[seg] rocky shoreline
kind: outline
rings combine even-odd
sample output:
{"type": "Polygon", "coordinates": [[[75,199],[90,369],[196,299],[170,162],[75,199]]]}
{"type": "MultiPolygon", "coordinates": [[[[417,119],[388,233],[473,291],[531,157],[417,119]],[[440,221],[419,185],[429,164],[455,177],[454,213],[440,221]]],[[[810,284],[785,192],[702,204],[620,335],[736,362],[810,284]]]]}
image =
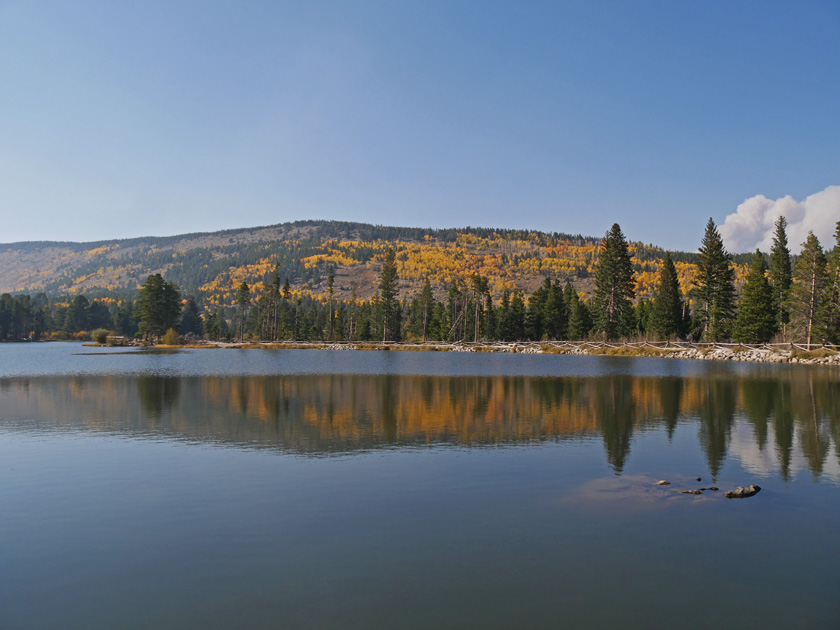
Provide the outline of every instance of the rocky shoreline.
{"type": "Polygon", "coordinates": [[[375,343],[367,342],[203,342],[178,346],[159,346],[155,347],[192,348],[290,349],[364,350],[387,351],[485,352],[494,353],[540,354],[642,357],[791,364],[840,366],[840,352],[834,349],[820,347],[809,351],[790,344],[784,344],[790,347],[754,347],[732,344],[727,346],[720,344],[694,344],[690,347],[682,346],[656,345],[646,343],[619,345],[561,342],[459,343],[432,342],[428,343],[394,342],[375,343]]]}

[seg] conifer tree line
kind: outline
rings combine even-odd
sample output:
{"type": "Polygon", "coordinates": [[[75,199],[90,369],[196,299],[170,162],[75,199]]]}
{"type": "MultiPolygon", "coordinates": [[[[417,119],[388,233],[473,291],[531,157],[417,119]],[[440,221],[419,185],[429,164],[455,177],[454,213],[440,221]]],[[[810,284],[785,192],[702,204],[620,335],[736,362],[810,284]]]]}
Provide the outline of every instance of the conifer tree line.
{"type": "Polygon", "coordinates": [[[714,221],[709,219],[699,248],[696,281],[691,287],[681,287],[673,258],[666,251],[653,299],[636,299],[634,274],[627,242],[619,224],[614,224],[602,239],[594,279],[594,294],[587,300],[566,280],[547,278],[532,294],[506,290],[500,295],[491,295],[488,279],[474,272],[468,282],[433,287],[427,278],[419,294],[400,295],[394,249],[387,251],[381,266],[376,297],[368,300],[357,299],[355,284],[348,299],[335,299],[335,269],[327,268],[325,300],[293,291],[288,278],[281,279],[276,266],[259,295],[245,281],[239,285],[234,303],[225,307],[201,306],[194,296],[182,296],[178,287],[158,274],[149,276],[139,290],[137,300],[108,304],[79,295],[68,301],[50,300],[46,295],[0,295],[0,341],[81,335],[95,329],[148,340],[170,338],[247,341],[458,341],[462,342],[548,340],[686,339],[713,342],[731,341],[758,344],[775,340],[819,344],[840,344],[840,225],[838,221],[833,249],[825,252],[816,236],[810,232],[795,263],[788,247],[785,217],[776,221],[772,248],[768,257],[756,249],[743,284],[736,288],[732,254],[727,252],[714,221]]]}

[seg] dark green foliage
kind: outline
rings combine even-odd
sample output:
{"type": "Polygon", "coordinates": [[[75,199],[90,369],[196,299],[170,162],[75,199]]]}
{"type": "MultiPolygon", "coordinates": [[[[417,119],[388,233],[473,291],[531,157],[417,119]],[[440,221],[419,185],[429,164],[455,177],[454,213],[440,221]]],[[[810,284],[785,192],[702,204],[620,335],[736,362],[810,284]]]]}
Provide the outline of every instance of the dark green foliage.
{"type": "Polygon", "coordinates": [[[181,307],[179,289],[174,284],[164,281],[160,273],[149,276],[140,290],[135,309],[135,315],[139,324],[139,330],[146,338],[153,337],[161,337],[167,329],[177,327],[180,314],[181,307]]]}
{"type": "Polygon", "coordinates": [[[593,326],[590,310],[587,304],[580,299],[576,292],[572,292],[570,296],[570,315],[569,320],[568,339],[577,341],[586,339],[591,331],[593,326]]]}
{"type": "Polygon", "coordinates": [[[246,282],[242,282],[239,286],[236,299],[237,311],[237,335],[240,341],[244,338],[250,303],[250,289],[246,282]]]}
{"type": "Polygon", "coordinates": [[[699,250],[697,286],[694,293],[697,301],[698,321],[701,328],[701,337],[708,341],[721,341],[729,338],[735,314],[735,297],[734,274],[731,256],[726,252],[722,240],[713,220],[709,218],[703,240],[699,250]]]}
{"type": "Polygon", "coordinates": [[[810,346],[816,339],[820,326],[819,314],[826,283],[826,260],[821,245],[813,232],[809,232],[793,274],[793,283],[791,295],[791,323],[801,338],[810,346]]]}
{"type": "Polygon", "coordinates": [[[88,310],[90,305],[89,301],[84,295],[79,295],[72,300],[65,314],[64,325],[64,330],[69,333],[74,333],[90,329],[89,324],[88,310]]]}
{"type": "Polygon", "coordinates": [[[734,337],[736,341],[744,343],[765,343],[771,340],[777,329],[777,311],[773,308],[774,291],[766,275],[767,267],[764,256],[760,251],[756,250],[743,289],[740,303],[737,312],[734,331],[734,337]]]}
{"type": "Polygon", "coordinates": [[[382,330],[382,341],[399,341],[401,337],[401,310],[397,298],[397,269],[394,248],[389,248],[385,255],[380,274],[380,285],[379,302],[381,314],[382,330]]]}
{"type": "Polygon", "coordinates": [[[792,275],[791,260],[786,231],[787,222],[785,217],[779,217],[775,225],[773,244],[771,251],[769,271],[773,289],[773,302],[778,328],[784,331],[790,320],[789,306],[792,282],[792,275]]]}
{"type": "Polygon", "coordinates": [[[666,253],[660,274],[659,284],[652,308],[650,323],[651,331],[662,339],[681,338],[684,334],[683,322],[685,306],[675,266],[669,253],[666,253]]]}
{"type": "Polygon", "coordinates": [[[128,337],[134,337],[138,330],[138,323],[134,316],[134,303],[129,300],[121,307],[117,311],[114,317],[114,327],[116,332],[121,335],[128,337]]]}
{"type": "Polygon", "coordinates": [[[554,339],[561,339],[565,338],[568,322],[568,317],[563,292],[558,283],[552,283],[550,278],[546,277],[543,283],[537,290],[533,292],[528,300],[528,305],[525,318],[525,327],[526,337],[531,340],[554,339]]]}
{"type": "Polygon", "coordinates": [[[180,334],[187,335],[201,336],[203,332],[203,325],[194,296],[189,296],[186,301],[183,311],[180,324],[180,334]]]}
{"type": "Polygon", "coordinates": [[[596,287],[594,305],[595,328],[605,334],[608,339],[615,339],[628,333],[633,329],[634,317],[632,301],[635,295],[635,280],[625,238],[618,224],[614,224],[606,234],[602,242],[595,278],[596,287]]]}
{"type": "Polygon", "coordinates": [[[824,342],[832,344],[840,344],[840,221],[838,221],[835,231],[835,246],[827,257],[827,273],[826,284],[820,310],[821,335],[824,342]]]}
{"type": "Polygon", "coordinates": [[[641,336],[644,336],[652,332],[651,327],[651,322],[653,305],[652,302],[643,299],[638,302],[636,306],[634,315],[635,323],[635,333],[641,336]]]}

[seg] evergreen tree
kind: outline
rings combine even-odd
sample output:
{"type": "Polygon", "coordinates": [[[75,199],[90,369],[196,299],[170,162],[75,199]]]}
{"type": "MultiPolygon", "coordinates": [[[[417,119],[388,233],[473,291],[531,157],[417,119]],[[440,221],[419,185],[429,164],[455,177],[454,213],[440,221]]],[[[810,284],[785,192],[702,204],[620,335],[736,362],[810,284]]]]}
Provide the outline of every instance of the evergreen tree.
{"type": "Polygon", "coordinates": [[[681,338],[684,333],[683,325],[684,311],[684,303],[675,266],[669,253],[667,251],[660,271],[659,284],[653,304],[651,316],[651,330],[662,339],[681,338]]]}
{"type": "Polygon", "coordinates": [[[483,317],[483,296],[489,292],[489,287],[488,278],[480,276],[480,273],[474,273],[471,278],[473,293],[474,319],[474,341],[477,342],[481,339],[481,324],[483,317]]]}
{"type": "Polygon", "coordinates": [[[729,337],[731,325],[735,315],[735,298],[734,275],[731,258],[724,248],[723,242],[713,220],[710,218],[707,224],[706,231],[699,252],[697,286],[695,292],[698,304],[699,321],[704,339],[712,341],[720,341],[729,337]]]}
{"type": "Polygon", "coordinates": [[[401,337],[400,322],[401,309],[397,297],[397,265],[393,248],[389,248],[385,255],[381,270],[379,288],[380,288],[379,301],[382,325],[382,335],[383,341],[399,341],[401,337]]]}
{"type": "Polygon", "coordinates": [[[237,312],[237,326],[238,338],[240,342],[243,340],[245,332],[250,302],[250,289],[246,282],[242,282],[239,287],[236,298],[237,312]]]}
{"type": "Polygon", "coordinates": [[[180,328],[181,334],[198,336],[202,336],[202,322],[194,296],[189,296],[186,301],[181,319],[180,328]]]}
{"type": "Polygon", "coordinates": [[[74,333],[87,330],[89,329],[89,314],[90,302],[85,296],[79,295],[74,298],[70,304],[66,312],[64,324],[64,330],[70,333],[74,333]]]}
{"type": "Polygon", "coordinates": [[[840,343],[840,221],[837,222],[835,232],[835,246],[827,257],[827,280],[822,302],[820,315],[821,325],[821,335],[824,342],[834,344],[840,343]]]}
{"type": "Polygon", "coordinates": [[[635,323],[635,330],[638,335],[644,336],[651,332],[652,306],[653,308],[652,302],[642,299],[641,299],[636,306],[634,315],[635,323]]]}
{"type": "Polygon", "coordinates": [[[525,339],[525,323],[526,307],[521,293],[517,291],[510,300],[510,306],[507,313],[507,318],[506,329],[509,335],[506,341],[515,341],[525,339]]]}
{"type": "Polygon", "coordinates": [[[427,337],[429,320],[430,316],[430,309],[434,309],[434,299],[429,279],[426,277],[420,298],[420,303],[422,310],[423,317],[422,334],[422,340],[425,344],[427,337]]]}
{"type": "Polygon", "coordinates": [[[786,231],[787,222],[784,216],[778,218],[775,224],[775,229],[771,251],[769,271],[773,289],[773,302],[777,323],[777,327],[784,334],[790,321],[789,305],[791,292],[792,280],[791,260],[786,231]]]}
{"type": "Polygon", "coordinates": [[[793,274],[793,284],[791,294],[791,323],[800,339],[804,339],[809,348],[815,338],[820,324],[819,317],[821,304],[826,282],[826,260],[821,245],[813,232],[809,232],[793,274]]]}
{"type": "Polygon", "coordinates": [[[746,343],[765,343],[771,340],[777,329],[777,315],[773,306],[774,289],[769,282],[766,274],[767,268],[764,255],[757,249],[750,264],[748,275],[743,289],[740,303],[737,310],[734,333],[735,341],[746,343]]]}
{"type": "Polygon", "coordinates": [[[134,316],[134,304],[131,300],[127,300],[124,306],[120,307],[114,317],[115,330],[121,335],[129,337],[134,337],[138,329],[137,322],[134,316]]]}
{"type": "Polygon", "coordinates": [[[538,341],[542,339],[544,335],[544,307],[551,284],[550,278],[546,277],[542,285],[532,293],[528,300],[528,304],[525,319],[525,332],[528,339],[538,341]]]}
{"type": "Polygon", "coordinates": [[[333,266],[331,265],[328,270],[327,285],[328,298],[329,302],[329,307],[327,339],[333,342],[334,338],[334,325],[333,310],[334,288],[335,275],[333,266]]]}
{"type": "Polygon", "coordinates": [[[162,336],[166,330],[177,326],[181,309],[179,289],[173,283],[165,282],[160,274],[149,275],[140,290],[135,310],[135,315],[139,324],[139,330],[145,338],[162,336]]]}
{"type": "Polygon", "coordinates": [[[634,315],[632,300],[635,295],[635,281],[625,238],[618,224],[614,224],[603,239],[597,266],[595,281],[596,286],[594,307],[596,329],[606,334],[607,339],[614,339],[628,333],[633,325],[634,315]]]}
{"type": "Polygon", "coordinates": [[[544,334],[550,338],[555,340],[564,339],[566,335],[568,324],[568,318],[567,309],[564,298],[564,293],[560,286],[558,281],[556,281],[548,286],[547,293],[543,306],[543,313],[542,318],[544,329],[544,334]]]}
{"type": "Polygon", "coordinates": [[[582,340],[586,339],[592,329],[592,319],[589,307],[586,303],[581,300],[577,294],[573,292],[571,298],[569,325],[568,336],[570,340],[582,340]]]}

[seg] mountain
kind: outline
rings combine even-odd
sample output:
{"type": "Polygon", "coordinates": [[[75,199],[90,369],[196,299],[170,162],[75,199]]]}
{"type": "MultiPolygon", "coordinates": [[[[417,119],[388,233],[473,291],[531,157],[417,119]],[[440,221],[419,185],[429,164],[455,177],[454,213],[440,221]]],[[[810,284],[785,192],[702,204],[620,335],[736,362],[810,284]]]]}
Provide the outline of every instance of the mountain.
{"type": "MultiPolygon", "coordinates": [[[[180,286],[183,295],[192,294],[206,304],[232,304],[238,286],[245,281],[259,294],[275,267],[281,279],[288,278],[294,291],[318,296],[326,291],[326,278],[330,265],[335,269],[335,294],[337,298],[370,298],[377,292],[380,263],[389,246],[396,251],[401,295],[417,294],[428,277],[435,292],[442,295],[453,282],[468,283],[473,272],[489,278],[491,293],[499,297],[504,290],[532,292],[546,276],[571,281],[580,292],[589,293],[601,238],[577,235],[482,228],[436,229],[378,226],[338,221],[298,221],[270,226],[163,237],[151,237],[83,243],[65,242],[28,242],[0,244],[0,293],[18,293],[123,298],[132,296],[148,275],[157,273],[180,286]]],[[[651,245],[630,243],[640,297],[651,297],[664,251],[651,245]]],[[[693,280],[695,253],[672,253],[684,289],[693,280]]]]}

